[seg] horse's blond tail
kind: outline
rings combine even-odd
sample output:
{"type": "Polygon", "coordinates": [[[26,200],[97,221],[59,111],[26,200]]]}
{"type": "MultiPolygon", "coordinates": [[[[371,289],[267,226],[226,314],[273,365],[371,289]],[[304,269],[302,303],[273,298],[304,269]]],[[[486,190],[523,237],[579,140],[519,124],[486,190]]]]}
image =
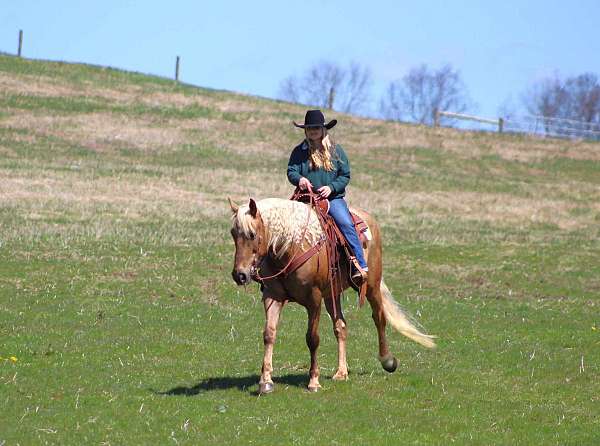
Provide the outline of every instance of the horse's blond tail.
{"type": "Polygon", "coordinates": [[[436,344],[433,340],[435,336],[424,334],[411,322],[398,303],[394,299],[390,291],[382,279],[380,287],[384,312],[387,322],[396,330],[405,336],[428,348],[435,348],[436,344]]]}

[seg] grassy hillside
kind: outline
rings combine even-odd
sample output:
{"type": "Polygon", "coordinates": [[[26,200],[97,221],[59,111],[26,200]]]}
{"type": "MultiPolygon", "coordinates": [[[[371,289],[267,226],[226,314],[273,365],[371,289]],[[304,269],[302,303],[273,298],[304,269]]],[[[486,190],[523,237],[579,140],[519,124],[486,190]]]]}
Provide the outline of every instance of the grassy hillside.
{"type": "Polygon", "coordinates": [[[274,444],[594,444],[600,442],[600,172],[600,144],[457,131],[362,119],[329,112],[340,122],[333,133],[349,154],[354,171],[348,201],[373,213],[382,224],[385,244],[384,275],[397,300],[440,340],[433,353],[390,333],[392,349],[402,363],[397,373],[388,376],[376,360],[376,335],[368,309],[357,309],[355,296],[348,292],[344,305],[349,325],[349,382],[329,381],[336,365],[335,342],[327,318],[321,324],[322,393],[305,394],[309,360],[304,341],[306,318],[302,309],[291,305],[285,308],[275,351],[276,392],[268,397],[255,396],[262,355],[262,311],[258,289],[237,289],[229,277],[234,252],[229,233],[227,195],[241,202],[249,197],[290,196],[291,188],[284,176],[289,150],[303,136],[290,122],[303,119],[305,108],[270,100],[183,85],[153,77],[90,66],[24,60],[0,55],[0,402],[0,444],[203,444],[207,443],[274,444]]]}

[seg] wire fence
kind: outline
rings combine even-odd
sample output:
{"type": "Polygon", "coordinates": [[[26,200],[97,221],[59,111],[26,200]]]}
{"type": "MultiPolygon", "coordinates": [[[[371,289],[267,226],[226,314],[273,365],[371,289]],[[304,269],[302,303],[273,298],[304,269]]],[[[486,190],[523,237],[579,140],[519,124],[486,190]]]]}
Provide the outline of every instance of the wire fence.
{"type": "Polygon", "coordinates": [[[434,111],[434,125],[439,126],[442,118],[455,119],[474,122],[481,124],[486,124],[495,126],[498,132],[519,133],[548,137],[552,137],[600,141],[600,122],[588,122],[569,119],[529,115],[513,116],[501,118],[487,118],[446,111],[434,111]]]}
{"type": "Polygon", "coordinates": [[[569,119],[547,117],[541,116],[522,116],[518,117],[504,118],[504,125],[505,131],[511,132],[531,134],[552,137],[556,137],[578,139],[587,139],[596,141],[600,141],[600,122],[588,122],[569,119]]]}

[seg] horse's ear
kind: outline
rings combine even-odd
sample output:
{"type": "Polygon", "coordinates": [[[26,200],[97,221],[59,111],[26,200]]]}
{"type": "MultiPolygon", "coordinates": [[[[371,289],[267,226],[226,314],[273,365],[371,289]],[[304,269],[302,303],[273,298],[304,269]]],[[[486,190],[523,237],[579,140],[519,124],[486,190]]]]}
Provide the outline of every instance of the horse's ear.
{"type": "Polygon", "coordinates": [[[249,207],[250,215],[255,219],[258,211],[255,200],[252,198],[251,197],[249,203],[249,207]]]}
{"type": "Polygon", "coordinates": [[[228,197],[228,200],[232,213],[235,214],[238,212],[239,206],[240,205],[238,205],[232,201],[230,197],[228,197]]]}

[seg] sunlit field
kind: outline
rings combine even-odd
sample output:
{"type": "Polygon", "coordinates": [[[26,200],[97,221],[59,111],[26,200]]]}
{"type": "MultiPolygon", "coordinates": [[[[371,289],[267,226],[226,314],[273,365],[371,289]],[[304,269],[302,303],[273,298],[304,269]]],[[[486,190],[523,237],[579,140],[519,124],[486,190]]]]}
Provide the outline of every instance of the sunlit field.
{"type": "Polygon", "coordinates": [[[303,135],[290,122],[302,119],[305,109],[297,105],[178,84],[164,79],[91,66],[30,61],[0,55],[0,445],[65,444],[476,444],[600,444],[600,144],[430,128],[333,114],[340,121],[333,134],[351,158],[353,177],[348,198],[351,204],[371,211],[381,224],[384,238],[384,276],[397,301],[430,333],[438,336],[438,349],[429,351],[390,330],[388,338],[400,365],[395,374],[386,374],[377,360],[377,334],[368,307],[358,309],[356,293],[346,292],[343,305],[349,328],[348,355],[350,377],[345,383],[330,380],[337,364],[335,339],[328,318],[322,317],[320,355],[322,392],[307,393],[309,355],[305,343],[306,313],[290,303],[284,310],[274,354],[275,393],[257,396],[262,353],[263,312],[258,287],[238,288],[230,278],[233,256],[227,195],[241,203],[251,198],[288,197],[293,192],[284,175],[289,152],[303,135]]]}

